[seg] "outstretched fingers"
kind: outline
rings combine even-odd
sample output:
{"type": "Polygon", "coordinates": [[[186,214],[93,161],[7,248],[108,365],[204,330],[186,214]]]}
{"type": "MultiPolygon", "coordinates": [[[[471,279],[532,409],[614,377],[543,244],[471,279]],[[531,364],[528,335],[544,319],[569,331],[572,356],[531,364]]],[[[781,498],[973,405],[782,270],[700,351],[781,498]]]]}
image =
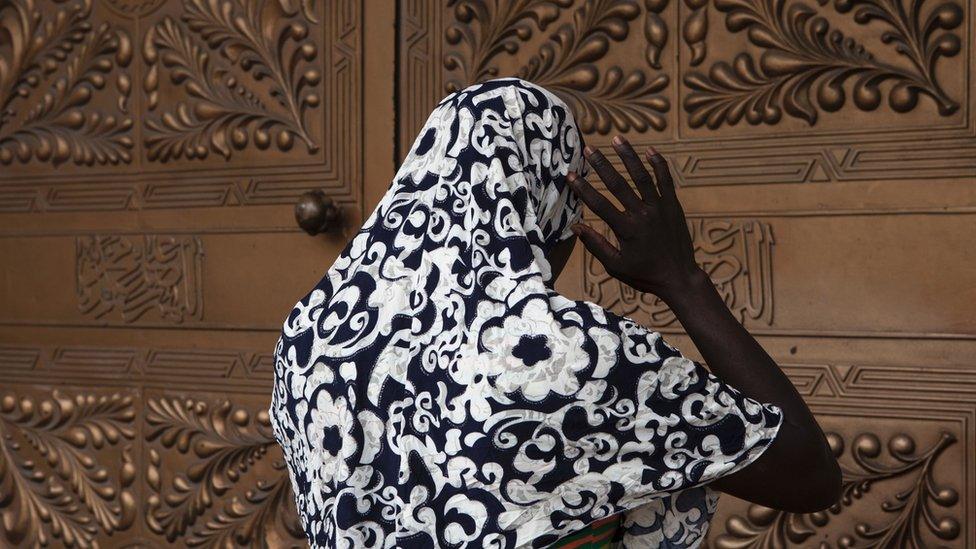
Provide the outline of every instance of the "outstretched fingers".
{"type": "Polygon", "coordinates": [[[644,203],[650,205],[656,205],[660,197],[649,172],[648,172],[644,163],[630,144],[620,135],[613,137],[612,144],[614,148],[634,182],[643,199],[644,203]]]}
{"type": "Polygon", "coordinates": [[[663,156],[652,147],[649,147],[645,153],[645,156],[650,163],[652,167],[657,185],[662,199],[677,204],[677,200],[673,180],[667,162],[663,156]]]}
{"type": "Polygon", "coordinates": [[[613,229],[619,223],[622,218],[623,214],[616,206],[601,193],[592,187],[583,177],[571,172],[567,177],[567,179],[571,187],[580,197],[587,206],[613,229]]]}
{"type": "Polygon", "coordinates": [[[583,243],[587,250],[603,264],[607,272],[614,272],[621,259],[620,251],[601,234],[591,227],[581,223],[577,223],[570,227],[573,233],[577,235],[583,243]]]}
{"type": "Polygon", "coordinates": [[[588,162],[597,173],[608,189],[618,199],[625,209],[632,210],[639,208],[642,203],[640,199],[633,191],[630,186],[620,173],[615,169],[601,151],[592,147],[588,146],[584,150],[584,154],[588,162]]]}
{"type": "Polygon", "coordinates": [[[652,166],[658,188],[661,194],[662,213],[671,223],[677,233],[677,238],[681,241],[684,248],[689,250],[693,249],[693,243],[687,227],[687,223],[684,211],[677,197],[672,176],[666,159],[651,146],[645,151],[645,156],[652,166]]]}

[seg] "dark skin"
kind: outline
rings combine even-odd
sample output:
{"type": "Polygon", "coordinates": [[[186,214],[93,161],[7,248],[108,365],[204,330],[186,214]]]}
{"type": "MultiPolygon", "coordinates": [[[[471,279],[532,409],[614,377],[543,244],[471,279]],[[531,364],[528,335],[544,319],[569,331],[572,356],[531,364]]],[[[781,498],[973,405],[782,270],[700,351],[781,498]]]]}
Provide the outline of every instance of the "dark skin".
{"type": "Polygon", "coordinates": [[[551,288],[568,261],[577,243],[578,237],[575,235],[567,239],[558,242],[550,249],[545,254],[550,264],[552,275],[548,283],[551,288]]]}
{"type": "MultiPolygon", "coordinates": [[[[612,144],[630,176],[633,186],[613,167],[601,151],[587,146],[583,155],[610,192],[626,208],[622,211],[583,178],[570,173],[569,184],[586,205],[612,228],[620,244],[616,247],[589,225],[578,223],[571,229],[611,275],[639,291],[656,294],[670,307],[716,376],[756,401],[775,404],[783,411],[784,421],[775,440],[757,460],[739,471],[711,483],[713,488],[754,503],[794,513],[807,513],[826,509],[839,500],[841,493],[841,471],[819,424],[783,371],[730,312],[707,275],[696,262],[684,214],[666,160],[651,148],[644,154],[651,171],[624,138],[616,136],[612,144]]],[[[576,244],[576,237],[557,244],[547,255],[552,265],[553,281],[558,276],[576,244]]]]}

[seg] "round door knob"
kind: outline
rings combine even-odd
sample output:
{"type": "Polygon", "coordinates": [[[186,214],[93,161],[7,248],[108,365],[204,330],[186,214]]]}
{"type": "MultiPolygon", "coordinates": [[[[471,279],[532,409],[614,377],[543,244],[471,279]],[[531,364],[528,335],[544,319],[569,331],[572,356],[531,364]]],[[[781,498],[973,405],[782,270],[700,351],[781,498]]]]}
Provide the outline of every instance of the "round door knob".
{"type": "Polygon", "coordinates": [[[302,194],[295,206],[295,217],[299,226],[310,235],[314,235],[331,230],[338,225],[340,211],[332,198],[328,197],[320,190],[314,190],[302,194]]]}

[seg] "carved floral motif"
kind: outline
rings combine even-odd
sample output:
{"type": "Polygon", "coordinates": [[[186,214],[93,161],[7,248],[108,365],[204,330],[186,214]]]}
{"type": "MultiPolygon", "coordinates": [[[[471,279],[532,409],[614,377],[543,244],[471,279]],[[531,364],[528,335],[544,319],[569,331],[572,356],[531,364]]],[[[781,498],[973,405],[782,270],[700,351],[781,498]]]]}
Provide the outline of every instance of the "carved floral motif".
{"type": "Polygon", "coordinates": [[[467,56],[455,51],[444,56],[444,66],[449,70],[460,70],[461,78],[448,80],[446,87],[450,91],[460,89],[469,84],[498,76],[498,68],[494,64],[496,56],[502,53],[516,54],[523,43],[532,37],[535,29],[543,31],[558,18],[561,9],[572,5],[573,0],[449,0],[446,7],[453,8],[455,22],[446,29],[445,38],[448,43],[454,45],[465,44],[467,56]]]}
{"type": "MultiPolygon", "coordinates": [[[[628,23],[641,15],[637,2],[592,0],[585,3],[574,13],[573,22],[561,26],[519,72],[519,76],[544,86],[559,94],[574,108],[580,128],[587,133],[609,134],[612,129],[623,132],[632,130],[644,132],[650,129],[663,130],[667,123],[663,115],[670,109],[670,101],[661,93],[667,89],[669,78],[663,73],[651,78],[639,69],[627,73],[619,66],[610,66],[603,71],[593,62],[603,59],[609,51],[611,41],[620,42],[626,40],[629,30],[628,23]]],[[[667,4],[667,0],[648,1],[650,10],[645,28],[645,37],[648,42],[648,62],[659,69],[660,51],[667,38],[666,29],[658,14],[667,4]]]]}
{"type": "MultiPolygon", "coordinates": [[[[834,7],[841,13],[853,12],[854,21],[862,26],[875,21],[884,27],[882,41],[893,46],[893,51],[911,62],[906,66],[881,60],[852,37],[832,28],[828,20],[802,1],[782,0],[715,0],[715,7],[726,13],[726,25],[731,32],[746,31],[750,42],[763,51],[757,58],[746,52],[737,53],[732,62],[718,61],[711,66],[708,73],[689,72],[683,80],[691,91],[683,101],[692,127],[706,126],[715,129],[724,124],[734,125],[743,119],[752,124],[776,124],[786,114],[815,125],[819,111],[834,112],[846,105],[849,86],[853,105],[863,111],[877,110],[886,94],[890,108],[897,112],[911,111],[917,106],[920,94],[934,99],[940,114],[947,117],[960,107],[943,89],[934,76],[939,58],[957,55],[962,47],[959,36],[950,31],[959,27],[964,19],[961,7],[952,0],[835,0],[834,7]],[[884,91],[880,85],[890,83],[884,91]]],[[[704,27],[691,23],[704,15],[694,12],[685,29],[685,40],[693,49],[692,65],[698,64],[703,56],[704,27]]]]}
{"type": "MultiPolygon", "coordinates": [[[[892,518],[879,527],[859,522],[854,532],[840,535],[836,541],[836,547],[923,549],[930,546],[925,534],[933,535],[936,540],[949,541],[957,539],[960,533],[960,523],[950,516],[938,516],[939,510],[954,507],[960,499],[956,488],[938,485],[933,478],[936,463],[944,451],[957,441],[951,433],[943,432],[940,438],[927,450],[916,453],[916,440],[905,434],[894,435],[888,442],[888,460],[879,459],[883,446],[876,435],[867,432],[854,438],[850,453],[854,467],[842,466],[844,487],[841,501],[826,511],[803,515],[782,512],[757,505],[750,505],[745,516],[735,515],[728,520],[725,533],[715,538],[715,549],[777,549],[792,546],[809,546],[819,529],[827,525],[833,516],[842,514],[878,484],[907,477],[912,479],[910,487],[887,497],[881,507],[882,512],[892,518]]],[[[828,439],[835,454],[840,458],[844,449],[844,440],[836,433],[828,433],[828,439]]]]}
{"type": "Polygon", "coordinates": [[[253,415],[243,408],[225,400],[212,406],[201,399],[149,398],[147,405],[145,440],[149,443],[147,478],[150,492],[146,519],[149,529],[172,542],[184,536],[190,546],[258,545],[272,535],[275,525],[280,524],[284,532],[296,539],[304,537],[296,512],[287,471],[281,459],[271,460],[272,476],[253,480],[253,485],[245,491],[241,486],[248,472],[261,462],[269,459],[269,452],[280,457],[280,450],[271,432],[270,420],[265,408],[253,415]],[[184,455],[189,466],[169,470],[184,455]],[[201,520],[216,503],[221,505],[205,522],[201,520]],[[232,489],[244,495],[224,498],[232,489]],[[164,452],[168,463],[163,464],[164,452]]]}
{"type": "Polygon", "coordinates": [[[184,0],[181,22],[167,16],[147,32],[143,45],[143,56],[148,67],[144,81],[150,112],[161,108],[160,79],[167,72],[172,84],[181,88],[189,97],[189,101],[179,101],[160,116],[146,120],[145,146],[150,160],[163,161],[180,158],[205,159],[212,152],[227,158],[251,144],[263,150],[274,144],[281,151],[291,150],[296,139],[304,144],[309,154],[320,149],[308,128],[308,112],[321,104],[318,88],[323,75],[310,63],[318,58],[318,48],[309,36],[309,24],[314,22],[309,1],[271,0],[184,0]]]}
{"type": "MultiPolygon", "coordinates": [[[[637,0],[587,0],[573,14],[572,21],[561,24],[530,59],[514,74],[554,90],[575,109],[581,130],[606,134],[615,129],[619,131],[662,129],[668,124],[664,115],[670,108],[670,101],[662,94],[667,88],[670,79],[664,73],[651,77],[641,70],[626,71],[617,65],[603,69],[597,63],[606,57],[612,44],[625,41],[630,31],[630,24],[642,14],[637,0]]],[[[450,45],[463,46],[465,50],[446,53],[444,67],[461,75],[449,79],[446,86],[449,91],[459,89],[468,84],[500,75],[496,60],[501,53],[514,54],[535,33],[531,21],[540,32],[559,17],[559,9],[571,6],[569,1],[488,2],[480,0],[460,0],[455,7],[455,23],[448,27],[445,38],[450,45]]],[[[647,65],[656,69],[660,68],[660,56],[667,39],[667,29],[659,14],[667,5],[667,0],[647,0],[644,27],[647,65]]]]}
{"type": "Polygon", "coordinates": [[[133,144],[130,134],[133,119],[127,114],[131,82],[127,73],[120,70],[128,66],[132,57],[132,47],[128,34],[106,23],[94,25],[89,21],[92,5],[91,0],[55,4],[42,10],[31,0],[11,0],[0,5],[0,165],[9,165],[16,160],[25,164],[32,159],[57,165],[70,160],[79,165],[130,163],[133,144]],[[92,100],[97,94],[117,94],[117,114],[92,107],[92,100]],[[108,87],[114,74],[114,89],[108,87]]]}
{"type": "Polygon", "coordinates": [[[96,547],[95,537],[100,533],[107,534],[127,529],[133,524],[137,508],[133,490],[136,473],[133,445],[129,441],[135,437],[133,400],[131,396],[114,393],[109,395],[77,394],[72,397],[55,388],[49,397],[35,397],[4,391],[0,397],[0,524],[0,544],[51,545],[54,539],[66,547],[96,547]],[[112,455],[112,462],[104,461],[107,455],[112,455]]]}

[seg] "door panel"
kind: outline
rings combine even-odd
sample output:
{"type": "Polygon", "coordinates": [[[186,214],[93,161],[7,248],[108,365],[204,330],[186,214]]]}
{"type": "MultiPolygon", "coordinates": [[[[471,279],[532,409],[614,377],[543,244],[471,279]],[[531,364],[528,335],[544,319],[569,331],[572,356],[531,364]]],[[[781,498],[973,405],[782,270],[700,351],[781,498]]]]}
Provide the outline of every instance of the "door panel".
{"type": "MultiPolygon", "coordinates": [[[[654,145],[670,159],[693,234],[697,255],[732,310],[784,367],[821,419],[845,469],[846,499],[830,512],[801,516],[778,513],[724,497],[708,540],[713,547],[847,547],[972,546],[976,541],[974,414],[976,410],[976,289],[971,236],[976,228],[976,138],[971,91],[972,49],[972,3],[952,0],[844,0],[816,2],[803,0],[629,1],[589,0],[406,0],[400,3],[399,153],[404,154],[433,105],[449,91],[494,76],[518,75],[549,87],[573,106],[588,142],[609,149],[609,137],[619,132],[639,147],[654,145]]],[[[666,307],[652,296],[639,295],[609,277],[579,246],[557,285],[567,295],[590,299],[659,329],[691,355],[698,355],[666,307]]]]}
{"type": "MultiPolygon", "coordinates": [[[[846,470],[850,497],[829,514],[782,515],[724,497],[709,540],[716,547],[973,545],[976,541],[974,417],[976,410],[976,280],[970,236],[976,228],[976,134],[971,93],[972,0],[836,0],[681,0],[435,0],[303,2],[265,0],[213,3],[201,0],[13,0],[0,5],[0,427],[0,514],[17,528],[0,533],[0,545],[31,546],[42,538],[56,546],[289,545],[302,541],[280,455],[267,426],[273,348],[283,314],[320,276],[385,190],[394,169],[436,101],[451,90],[494,75],[520,75],[552,88],[575,107],[589,142],[606,147],[613,132],[659,148],[670,158],[695,237],[696,252],[731,308],[785,368],[828,429],[846,470]],[[291,207],[302,192],[319,188],[342,207],[342,227],[314,239],[296,230],[291,207]]],[[[693,347],[663,304],[622,287],[579,248],[558,284],[564,294],[593,300],[655,327],[693,356],[693,347]]]]}
{"type": "MultiPolygon", "coordinates": [[[[293,304],[316,282],[362,221],[364,182],[363,128],[378,126],[363,113],[367,99],[375,116],[392,117],[392,98],[364,94],[364,72],[372,65],[363,57],[365,8],[361,1],[205,0],[12,0],[0,4],[0,394],[0,515],[14,529],[0,528],[0,546],[31,546],[44,541],[54,546],[286,546],[302,542],[289,483],[267,417],[273,367],[271,357],[281,322],[293,304]],[[293,208],[301,193],[318,188],[339,205],[344,225],[313,239],[296,227],[293,208]]],[[[392,147],[372,165],[392,165],[392,147]]]]}

